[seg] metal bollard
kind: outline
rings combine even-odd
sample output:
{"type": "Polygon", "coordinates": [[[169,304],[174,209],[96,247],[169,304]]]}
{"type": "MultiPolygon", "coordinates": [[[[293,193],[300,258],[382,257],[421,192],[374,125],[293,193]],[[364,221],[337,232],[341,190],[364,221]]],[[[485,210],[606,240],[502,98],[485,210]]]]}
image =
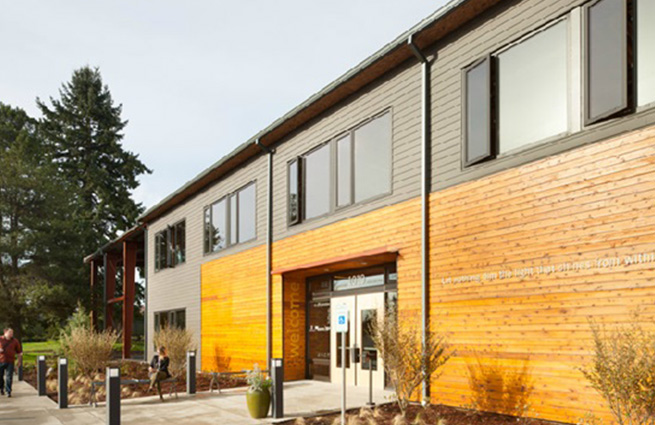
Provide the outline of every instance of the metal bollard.
{"type": "Polygon", "coordinates": [[[68,408],[68,364],[66,358],[60,358],[58,364],[58,405],[60,409],[68,408]]]}
{"type": "Polygon", "coordinates": [[[120,416],[121,412],[120,393],[120,380],[121,380],[119,368],[112,368],[108,367],[106,371],[106,395],[107,417],[107,425],[120,425],[121,420],[120,416]]]}
{"type": "Polygon", "coordinates": [[[22,362],[21,364],[17,369],[17,380],[19,381],[23,381],[24,379],[23,373],[24,374],[22,362]]]}
{"type": "Polygon", "coordinates": [[[189,395],[196,394],[196,351],[187,351],[187,373],[186,380],[187,394],[189,395]]]}
{"type": "Polygon", "coordinates": [[[366,355],[368,359],[369,377],[369,400],[366,406],[373,407],[376,405],[373,401],[373,367],[372,369],[373,353],[370,351],[366,351],[365,355],[366,355]]]}
{"type": "Polygon", "coordinates": [[[283,388],[284,380],[283,359],[279,358],[277,359],[271,359],[271,375],[273,382],[273,404],[272,415],[274,419],[284,418],[284,405],[283,388]]]}
{"type": "Polygon", "coordinates": [[[37,388],[39,396],[46,396],[46,363],[45,356],[38,356],[37,361],[37,388]]]}

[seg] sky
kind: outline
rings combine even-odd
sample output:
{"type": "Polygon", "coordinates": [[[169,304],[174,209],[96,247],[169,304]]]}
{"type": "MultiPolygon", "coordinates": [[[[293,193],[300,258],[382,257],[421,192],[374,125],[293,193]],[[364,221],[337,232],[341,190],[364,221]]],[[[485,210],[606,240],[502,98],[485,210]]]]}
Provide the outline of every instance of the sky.
{"type": "Polygon", "coordinates": [[[142,177],[133,197],[147,207],[152,206],[271,123],[443,5],[446,0],[329,0],[242,0],[238,1],[160,0],[57,0],[0,0],[0,101],[25,110],[34,117],[41,117],[34,99],[57,98],[62,83],[69,80],[74,70],[86,65],[98,67],[116,102],[123,105],[123,119],[130,121],[125,130],[124,147],[137,154],[154,173],[142,177]]]}

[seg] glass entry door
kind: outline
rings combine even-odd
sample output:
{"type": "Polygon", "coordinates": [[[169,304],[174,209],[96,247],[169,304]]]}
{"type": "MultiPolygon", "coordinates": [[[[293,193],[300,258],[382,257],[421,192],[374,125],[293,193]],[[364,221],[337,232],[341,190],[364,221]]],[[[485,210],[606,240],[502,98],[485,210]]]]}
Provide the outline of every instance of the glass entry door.
{"type": "MultiPolygon", "coordinates": [[[[338,297],[331,298],[331,311],[335,311],[336,306],[346,304],[350,313],[349,318],[349,331],[346,336],[346,381],[348,385],[369,387],[369,379],[373,379],[373,387],[377,389],[384,389],[384,371],[381,357],[375,348],[370,332],[370,323],[380,317],[384,316],[384,292],[376,293],[338,297]],[[353,352],[356,360],[352,362],[353,352]],[[368,375],[372,372],[372,376],[368,375]]],[[[331,344],[331,382],[340,384],[342,379],[341,334],[335,333],[336,324],[332,323],[330,334],[331,344]]],[[[333,316],[331,320],[336,320],[333,316]]]]}

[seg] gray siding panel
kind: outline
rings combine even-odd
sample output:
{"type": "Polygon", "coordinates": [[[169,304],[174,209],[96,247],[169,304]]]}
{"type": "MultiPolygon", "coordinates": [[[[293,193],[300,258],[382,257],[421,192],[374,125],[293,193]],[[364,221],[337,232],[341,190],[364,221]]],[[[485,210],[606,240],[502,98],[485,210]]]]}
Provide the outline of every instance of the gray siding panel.
{"type": "Polygon", "coordinates": [[[154,331],[154,313],[173,309],[186,308],[186,316],[187,328],[194,333],[200,351],[201,314],[201,289],[200,284],[201,264],[226,255],[230,255],[265,243],[266,215],[266,162],[264,157],[259,157],[253,161],[195,196],[149,225],[148,230],[148,301],[148,354],[152,355],[154,331]],[[252,181],[256,181],[256,220],[257,236],[255,240],[233,246],[216,253],[205,255],[203,251],[203,213],[204,207],[252,181]],[[154,267],[154,239],[156,234],[170,225],[184,219],[186,220],[186,262],[176,267],[155,272],[154,267]]]}

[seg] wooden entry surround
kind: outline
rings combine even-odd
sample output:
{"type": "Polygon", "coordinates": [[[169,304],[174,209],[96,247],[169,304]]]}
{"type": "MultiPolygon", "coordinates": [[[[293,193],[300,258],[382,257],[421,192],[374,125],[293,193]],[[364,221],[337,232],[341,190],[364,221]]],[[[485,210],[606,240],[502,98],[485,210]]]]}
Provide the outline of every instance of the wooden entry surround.
{"type": "Polygon", "coordinates": [[[353,269],[394,262],[397,256],[397,251],[392,248],[383,247],[355,254],[332,258],[305,264],[292,268],[274,270],[272,274],[283,277],[283,348],[285,363],[285,379],[292,380],[306,379],[306,351],[307,347],[306,334],[306,286],[305,282],[308,277],[345,270],[353,269]]]}

